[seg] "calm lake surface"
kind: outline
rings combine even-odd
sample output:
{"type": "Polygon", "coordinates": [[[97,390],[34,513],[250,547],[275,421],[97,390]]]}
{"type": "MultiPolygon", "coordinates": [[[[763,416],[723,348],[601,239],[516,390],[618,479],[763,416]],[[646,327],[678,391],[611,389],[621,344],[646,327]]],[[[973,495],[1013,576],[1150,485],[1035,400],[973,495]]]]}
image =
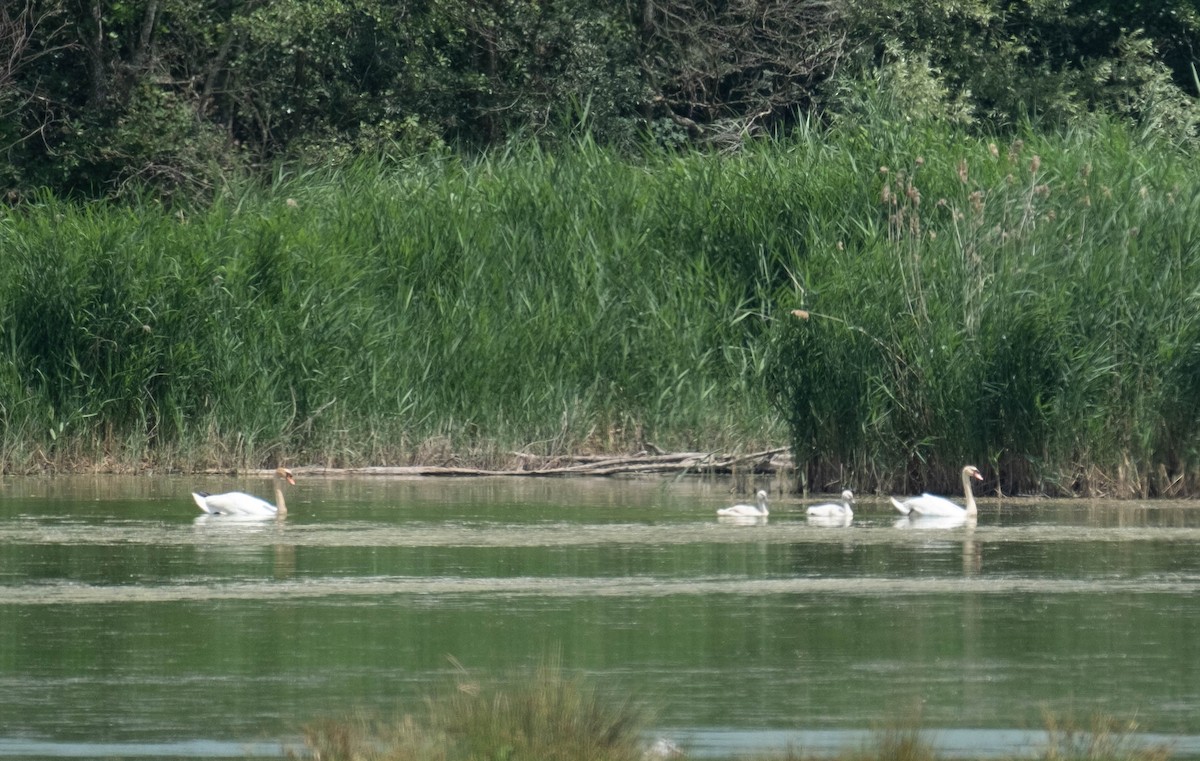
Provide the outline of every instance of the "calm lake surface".
{"type": "Polygon", "coordinates": [[[885,498],[862,498],[850,526],[811,525],[800,499],[775,493],[770,519],[745,525],[717,521],[715,510],[733,500],[728,481],[325,478],[300,474],[283,523],[200,519],[188,492],[240,489],[271,497],[266,479],[74,477],[0,480],[0,757],[276,757],[308,721],[354,711],[419,710],[420,699],[462,678],[488,682],[528,673],[552,657],[604,693],[637,696],[656,709],[655,729],[699,756],[794,746],[818,750],[857,742],[882,725],[917,719],[942,749],[974,755],[1020,754],[1038,743],[1046,712],[1086,725],[1095,714],[1137,720],[1140,732],[1176,747],[1176,756],[1200,756],[1200,505],[1194,502],[982,501],[977,526],[948,528],[902,525],[885,498]]]}

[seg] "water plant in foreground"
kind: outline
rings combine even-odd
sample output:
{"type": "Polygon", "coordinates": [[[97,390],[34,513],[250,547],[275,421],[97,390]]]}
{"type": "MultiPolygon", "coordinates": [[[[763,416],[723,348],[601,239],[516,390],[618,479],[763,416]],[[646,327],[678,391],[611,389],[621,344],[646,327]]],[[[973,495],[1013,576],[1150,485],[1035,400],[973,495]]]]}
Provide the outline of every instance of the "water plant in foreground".
{"type": "MultiPolygon", "coordinates": [[[[1136,722],[1120,720],[1110,716],[1096,715],[1085,726],[1072,719],[1047,714],[1044,718],[1046,730],[1046,745],[1033,757],[1040,761],[1168,761],[1172,756],[1167,746],[1137,743],[1135,736],[1139,728],[1136,722]]],[[[743,761],[875,761],[935,761],[950,758],[938,752],[929,732],[920,729],[919,720],[898,722],[876,730],[862,747],[844,751],[836,756],[819,756],[790,747],[784,754],[773,754],[743,761]]],[[[1013,755],[1012,760],[1026,757],[1013,755]]]]}
{"type": "Polygon", "coordinates": [[[1171,756],[1171,750],[1165,745],[1137,745],[1132,740],[1139,727],[1135,721],[1118,719],[1110,716],[1094,716],[1084,725],[1071,718],[1047,714],[1044,718],[1048,739],[1047,747],[1040,757],[1043,761],[1167,761],[1171,756]]]}
{"type": "Polygon", "coordinates": [[[578,676],[567,675],[557,664],[542,665],[529,677],[488,684],[463,678],[426,700],[422,708],[391,720],[358,716],[348,719],[330,718],[315,722],[305,729],[306,752],[298,755],[329,761],[508,761],[530,760],[589,761],[642,761],[646,750],[644,739],[646,712],[631,700],[608,699],[578,676]]]}
{"type": "MultiPolygon", "coordinates": [[[[581,676],[568,674],[557,661],[549,661],[530,674],[487,683],[472,679],[459,665],[457,679],[422,702],[420,706],[391,718],[358,714],[348,717],[325,717],[304,727],[305,748],[290,752],[290,758],[316,758],[322,761],[647,761],[688,757],[687,751],[668,741],[652,741],[647,733],[652,709],[631,699],[602,693],[581,676]]],[[[1170,748],[1138,741],[1138,724],[1099,714],[1083,725],[1073,719],[1045,714],[1046,744],[1036,756],[1041,761],[1169,761],[1170,748]]],[[[922,728],[920,718],[908,718],[881,725],[861,747],[847,749],[832,757],[832,761],[935,761],[940,758],[933,735],[922,728]]],[[[747,758],[776,761],[831,761],[792,746],[779,752],[747,758]]]]}

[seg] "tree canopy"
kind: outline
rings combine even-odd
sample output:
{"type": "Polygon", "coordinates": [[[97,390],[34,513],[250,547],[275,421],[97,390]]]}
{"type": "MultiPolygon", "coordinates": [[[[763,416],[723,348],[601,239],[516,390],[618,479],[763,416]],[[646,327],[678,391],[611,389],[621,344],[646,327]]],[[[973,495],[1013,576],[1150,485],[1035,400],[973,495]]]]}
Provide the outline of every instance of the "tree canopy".
{"type": "Polygon", "coordinates": [[[570,0],[20,0],[0,5],[0,125],[0,142],[7,156],[0,178],[10,203],[44,187],[61,194],[110,195],[149,185],[162,194],[203,195],[230,175],[288,160],[334,162],[362,153],[401,156],[435,147],[480,148],[523,135],[550,141],[583,127],[605,143],[736,146],[756,134],[784,131],[798,118],[847,119],[883,100],[906,118],[946,119],[1001,130],[1026,118],[1065,123],[1099,112],[1129,119],[1149,133],[1177,140],[1198,139],[1196,58],[1200,43],[1200,14],[1191,0],[761,0],[635,0],[610,4],[570,0]]]}

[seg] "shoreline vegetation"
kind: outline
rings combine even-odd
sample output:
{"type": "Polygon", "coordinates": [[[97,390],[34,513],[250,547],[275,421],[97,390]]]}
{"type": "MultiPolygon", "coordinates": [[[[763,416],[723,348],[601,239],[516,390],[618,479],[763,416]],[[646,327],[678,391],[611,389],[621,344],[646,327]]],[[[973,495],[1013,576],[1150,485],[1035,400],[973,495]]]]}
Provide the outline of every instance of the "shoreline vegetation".
{"type": "Polygon", "coordinates": [[[725,153],[615,152],[584,138],[553,151],[521,143],[470,158],[446,153],[277,174],[271,184],[232,184],[210,204],[168,207],[152,198],[129,203],[69,202],[47,195],[0,211],[0,470],[4,472],[251,470],[285,464],[334,468],[452,464],[491,471],[520,468],[520,459],[654,452],[760,452],[789,443],[799,489],[823,492],[848,479],[865,491],[952,490],[963,462],[975,462],[1002,493],[1125,497],[1196,496],[1200,488],[1200,156],[1098,117],[1090,127],[982,138],[939,121],[908,122],[881,108],[725,153]]]}
{"type": "MultiPolygon", "coordinates": [[[[322,717],[303,727],[304,749],[288,749],[288,758],[316,758],[328,761],[455,761],[459,759],[545,759],[605,761],[647,761],[690,758],[688,751],[668,738],[647,737],[653,708],[631,697],[616,697],[599,689],[595,683],[568,673],[554,661],[523,676],[515,676],[493,683],[476,680],[462,670],[456,680],[411,708],[391,717],[364,714],[322,717]]],[[[1144,731],[1135,721],[1097,715],[1085,722],[1048,714],[1043,717],[1046,745],[1035,752],[1011,756],[1049,761],[1167,761],[1174,754],[1169,746],[1139,742],[1138,733],[1144,731]]],[[[738,758],[801,761],[830,758],[840,761],[933,761],[943,758],[917,719],[901,720],[875,730],[861,748],[851,748],[834,755],[808,753],[802,748],[786,748],[738,758]]]]}

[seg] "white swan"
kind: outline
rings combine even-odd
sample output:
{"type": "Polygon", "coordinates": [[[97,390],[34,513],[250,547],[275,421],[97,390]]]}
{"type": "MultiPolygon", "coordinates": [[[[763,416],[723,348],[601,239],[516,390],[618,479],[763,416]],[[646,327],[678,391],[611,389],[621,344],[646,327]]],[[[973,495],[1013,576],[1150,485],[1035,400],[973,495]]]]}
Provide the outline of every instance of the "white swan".
{"type": "Polygon", "coordinates": [[[966,505],[964,509],[946,498],[925,493],[902,501],[890,497],[893,505],[902,515],[952,517],[965,517],[976,516],[978,512],[970,483],[971,479],[984,480],[979,470],[974,465],[966,465],[962,471],[962,481],[966,505]]]}
{"type": "Polygon", "coordinates": [[[230,516],[242,518],[258,517],[262,518],[283,517],[287,511],[283,493],[283,483],[295,484],[294,476],[288,468],[280,467],[273,474],[276,505],[249,494],[236,491],[213,495],[203,492],[193,492],[192,497],[200,509],[206,514],[230,516]]]}
{"type": "Polygon", "coordinates": [[[767,505],[768,493],[764,490],[758,490],[756,494],[757,505],[739,504],[717,510],[718,516],[729,517],[766,517],[769,513],[767,505]]]}
{"type": "Polygon", "coordinates": [[[845,519],[853,517],[853,511],[851,507],[854,498],[851,490],[844,490],[841,494],[841,503],[828,503],[811,506],[807,508],[807,516],[817,518],[832,518],[845,519]]]}

